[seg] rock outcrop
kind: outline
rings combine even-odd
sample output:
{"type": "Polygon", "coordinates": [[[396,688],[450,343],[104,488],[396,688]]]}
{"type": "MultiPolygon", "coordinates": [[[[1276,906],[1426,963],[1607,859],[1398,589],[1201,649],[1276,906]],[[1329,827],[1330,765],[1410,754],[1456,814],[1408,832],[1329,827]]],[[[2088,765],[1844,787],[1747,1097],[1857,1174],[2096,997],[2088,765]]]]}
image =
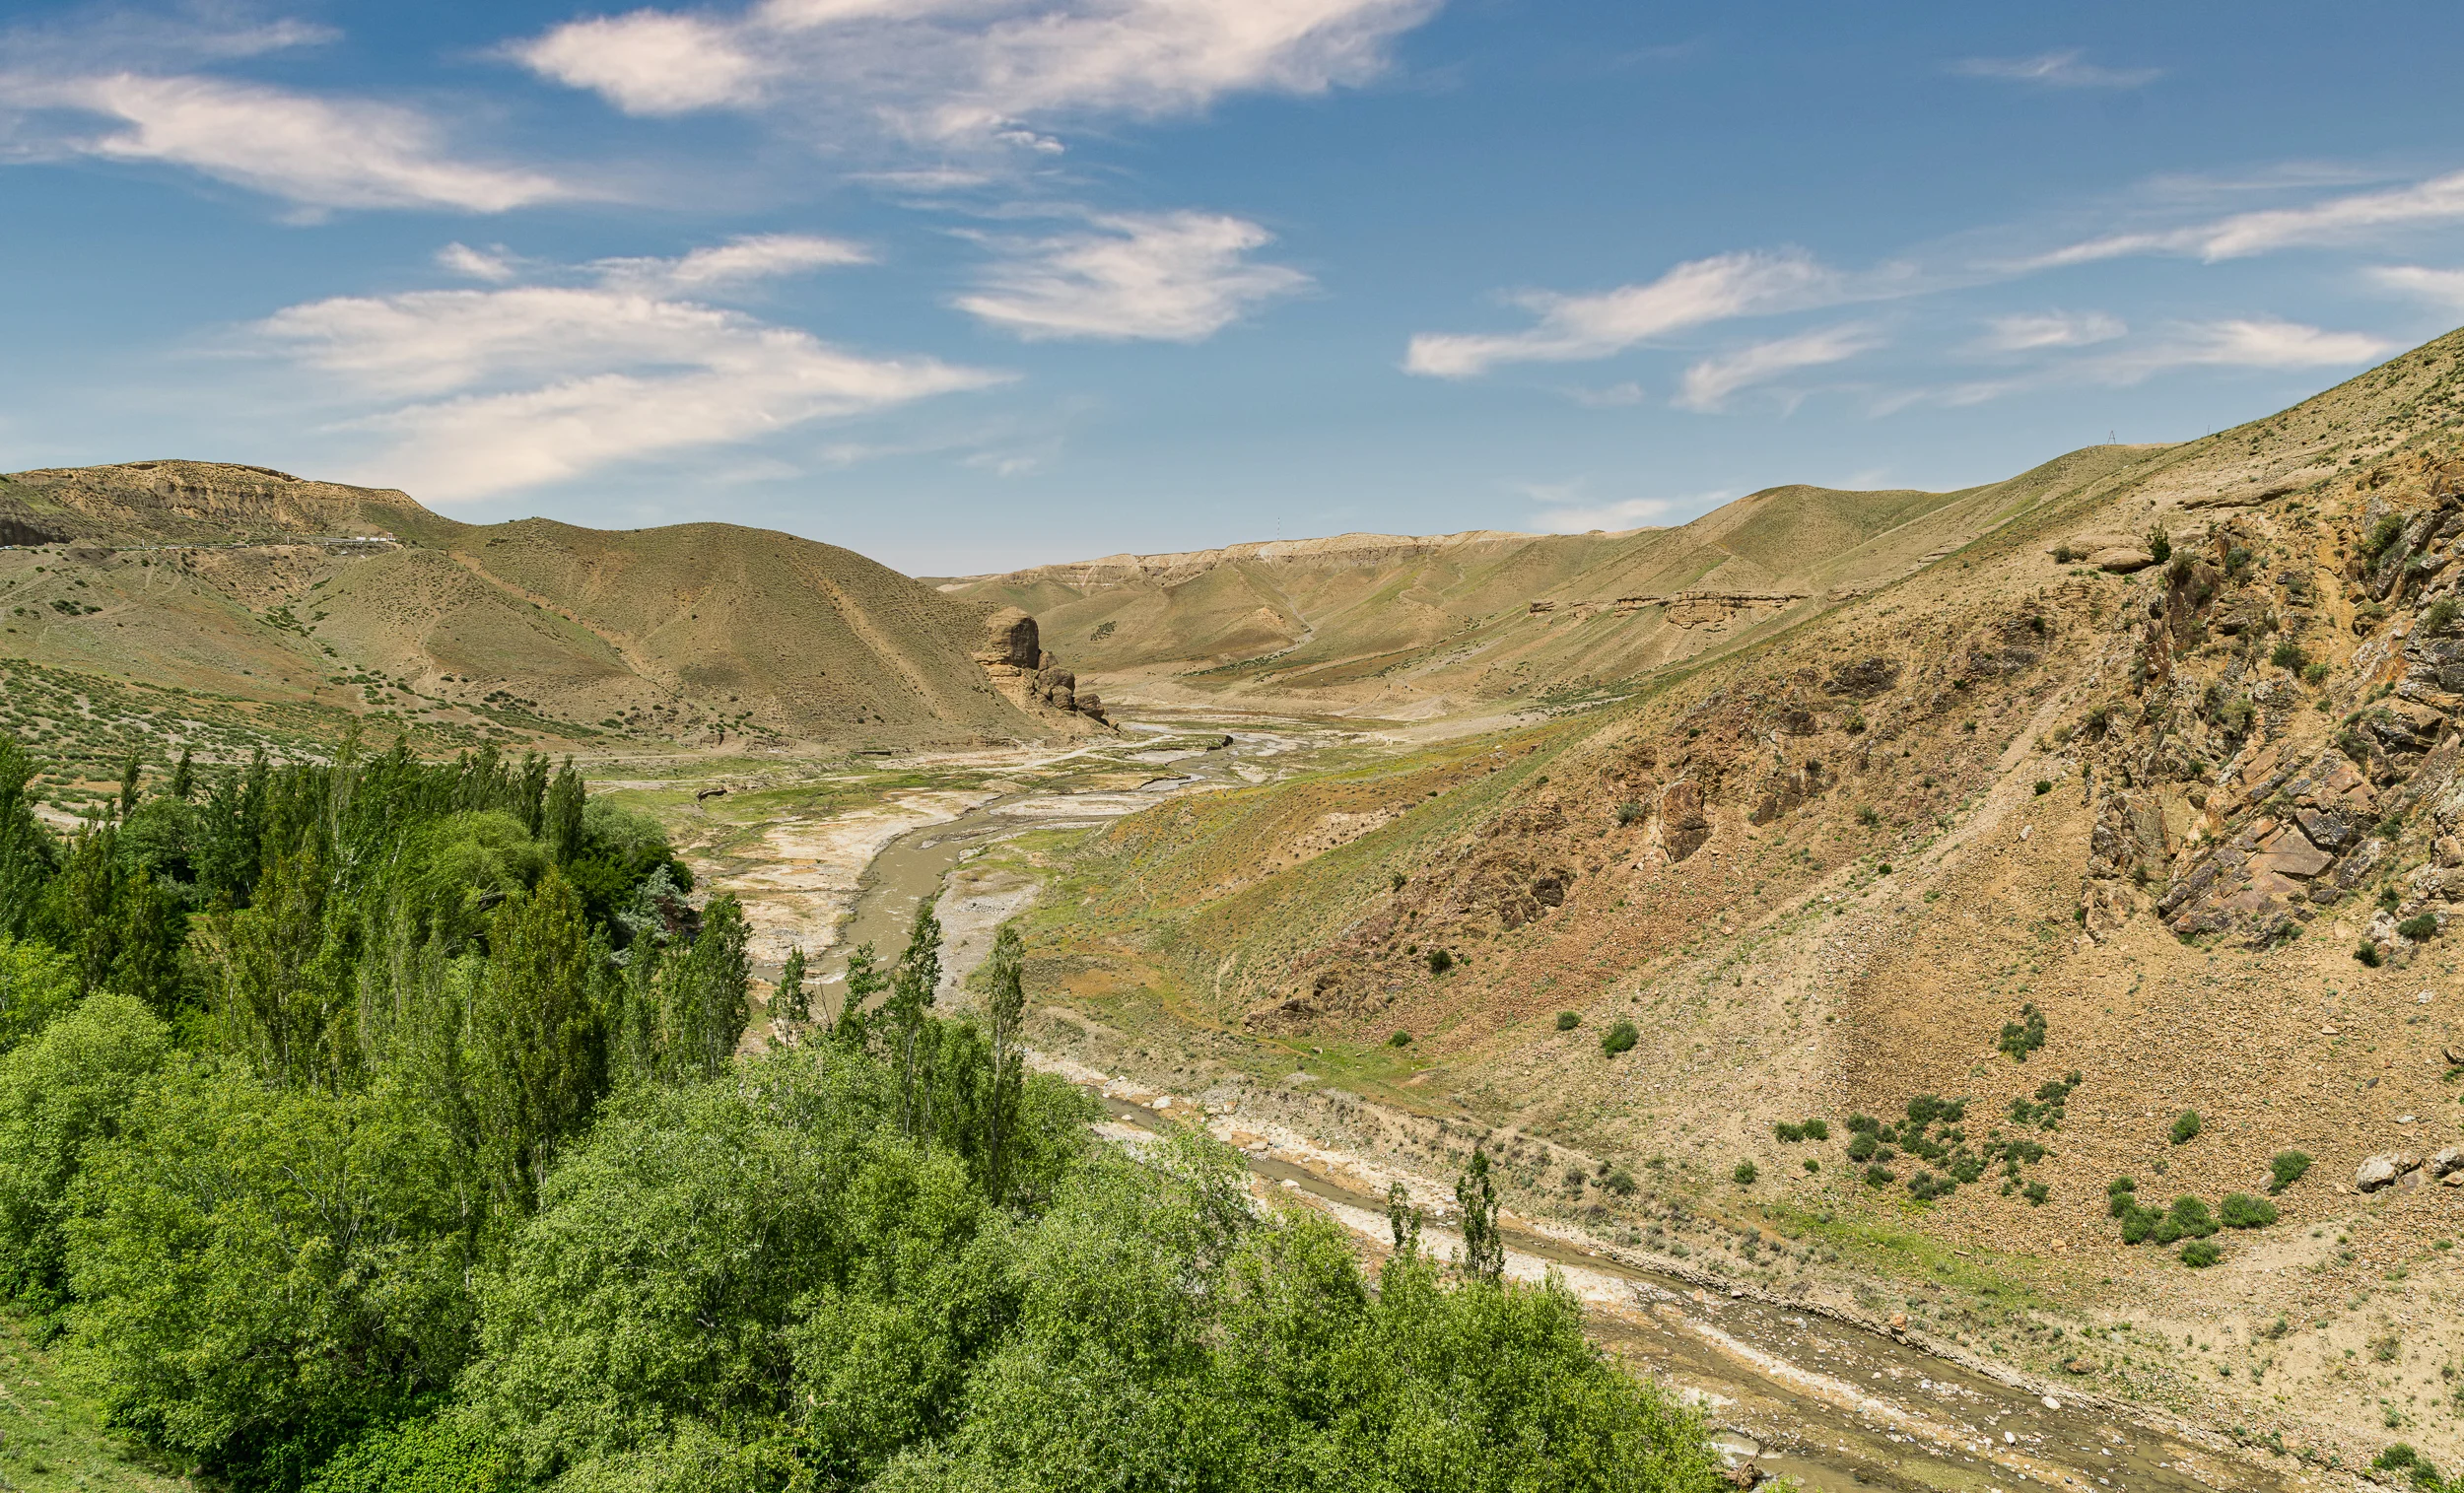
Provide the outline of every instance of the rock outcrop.
{"type": "Polygon", "coordinates": [[[1060,667],[1053,655],[1042,648],[1039,628],[1035,618],[1017,607],[1004,607],[986,617],[983,642],[973,657],[1002,694],[1026,710],[1075,713],[1109,725],[1100,697],[1093,690],[1079,691],[1074,673],[1060,667]]]}

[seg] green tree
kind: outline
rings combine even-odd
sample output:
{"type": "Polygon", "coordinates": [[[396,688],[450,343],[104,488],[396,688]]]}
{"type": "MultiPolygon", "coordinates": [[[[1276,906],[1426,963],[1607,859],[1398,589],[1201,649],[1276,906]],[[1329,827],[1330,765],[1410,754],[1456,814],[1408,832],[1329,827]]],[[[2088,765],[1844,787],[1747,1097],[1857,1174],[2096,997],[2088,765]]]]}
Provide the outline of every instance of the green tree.
{"type": "Polygon", "coordinates": [[[0,933],[0,1054],[34,1038],[54,1019],[68,1011],[81,992],[74,965],[50,946],[35,939],[16,939],[0,933]]]}
{"type": "Polygon", "coordinates": [[[568,756],[545,795],[542,835],[559,864],[569,864],[581,854],[584,847],[584,783],[568,756]]]}
{"type": "Polygon", "coordinates": [[[891,973],[888,998],[883,1008],[889,1026],[900,1094],[899,1118],[902,1134],[915,1135],[927,1121],[920,1101],[926,1086],[923,1069],[930,1051],[921,1040],[940,982],[939,946],[942,939],[933,897],[921,901],[905,948],[891,973]]]}
{"type": "MultiPolygon", "coordinates": [[[[111,1140],[132,1118],[132,1106],[142,1083],[162,1065],[171,1052],[170,1031],[139,1003],[124,995],[103,993],[88,997],[26,1043],[0,1056],[0,1291],[45,1296],[61,1284],[65,1266],[63,1224],[69,1211],[69,1191],[91,1145],[111,1140]]],[[[0,958],[15,976],[39,956],[39,946],[20,942],[0,958]]],[[[54,989],[73,995],[74,984],[64,968],[55,968],[48,979],[54,989]]]]}
{"type": "Polygon", "coordinates": [[[1015,1126],[1024,1081],[1023,1020],[1025,1007],[1023,943],[1013,924],[1004,922],[997,930],[986,967],[986,1007],[989,1027],[990,1094],[986,1107],[987,1168],[993,1196],[1005,1197],[1008,1178],[1006,1143],[1015,1126]]]}
{"type": "Polygon", "coordinates": [[[724,1070],[750,1019],[749,995],[750,968],[747,953],[749,934],[738,900],[730,893],[714,898],[704,912],[703,926],[683,956],[665,961],[663,986],[665,1064],[671,1071],[690,1078],[713,1078],[724,1070]]]}
{"type": "Polygon", "coordinates": [[[133,749],[125,758],[120,779],[116,815],[123,821],[134,811],[141,793],[142,758],[133,749]]]}
{"type": "Polygon", "coordinates": [[[477,1115],[491,1142],[501,1197],[525,1211],[533,1206],[561,1146],[585,1125],[606,1086],[606,1049],[599,987],[606,948],[588,929],[580,899],[557,871],[551,868],[532,893],[507,898],[490,922],[490,953],[469,1013],[472,1081],[477,1115]]]}
{"type": "Polygon", "coordinates": [[[46,886],[58,865],[52,838],[35,817],[27,789],[35,773],[32,760],[13,736],[0,735],[0,932],[20,936],[32,930],[40,915],[46,886]]]}
{"type": "Polygon", "coordinates": [[[1491,1165],[1482,1145],[1475,1143],[1472,1156],[1456,1184],[1456,1197],[1463,1216],[1464,1255],[1460,1263],[1465,1276],[1472,1281],[1494,1283],[1502,1279],[1505,1251],[1496,1223],[1498,1204],[1490,1178],[1491,1165]]]}
{"type": "Polygon", "coordinates": [[[170,796],[184,802],[193,796],[195,780],[190,749],[183,746],[173,770],[169,788],[170,796]]]}
{"type": "Polygon", "coordinates": [[[327,884],[323,859],[312,847],[274,859],[254,906],[229,916],[215,940],[214,960],[221,974],[216,1016],[225,1040],[267,1081],[283,1086],[341,1085],[357,1070],[358,1033],[336,1029],[357,1006],[342,999],[325,959],[324,902],[327,884]]]}
{"type": "Polygon", "coordinates": [[[878,966],[873,946],[868,942],[851,951],[840,1009],[830,1029],[831,1042],[844,1051],[860,1052],[867,1050],[870,1041],[872,1015],[866,1006],[871,997],[891,988],[889,976],[878,966]]]}
{"type": "Polygon", "coordinates": [[[792,1026],[800,1026],[810,1020],[810,1001],[806,984],[806,960],[801,945],[792,945],[784,961],[771,1003],[777,1019],[792,1026]]]}

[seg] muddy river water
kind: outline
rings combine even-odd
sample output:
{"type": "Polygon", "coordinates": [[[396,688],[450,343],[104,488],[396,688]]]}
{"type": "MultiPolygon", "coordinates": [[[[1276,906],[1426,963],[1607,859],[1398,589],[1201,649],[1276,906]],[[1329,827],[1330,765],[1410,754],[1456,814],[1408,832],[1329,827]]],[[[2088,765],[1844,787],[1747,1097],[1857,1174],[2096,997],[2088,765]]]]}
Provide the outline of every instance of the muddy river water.
{"type": "MultiPolygon", "coordinates": [[[[2154,1493],[2293,1488],[2310,1479],[2280,1477],[2212,1435],[2159,1425],[2012,1374],[2010,1382],[1942,1358],[1892,1331],[1740,1288],[1650,1255],[1508,1223],[1509,1273],[1536,1280],[1554,1270],[1587,1304],[1587,1328],[1606,1347],[1701,1408],[1727,1455],[1814,1489],[1911,1488],[1979,1493],[2029,1488],[2139,1490],[2154,1493]]],[[[1292,734],[1232,729],[1228,744],[1164,757],[1149,784],[1125,790],[1009,792],[889,841],[869,862],[836,941],[818,961],[817,1017],[837,1012],[849,949],[869,942],[885,962],[901,947],[919,904],[933,897],[953,937],[944,952],[949,991],[981,956],[991,928],[1033,894],[1030,886],[969,905],[949,877],[974,852],[1001,839],[1041,828],[1092,827],[1175,794],[1262,780],[1262,766],[1301,745],[1292,734]]],[[[1324,1210],[1364,1239],[1384,1242],[1385,1200],[1329,1174],[1322,1147],[1277,1145],[1251,1135],[1244,1151],[1260,1197],[1324,1210]]],[[[1184,1120],[1196,1105],[1056,1058],[1041,1064],[1099,1090],[1112,1120],[1098,1128],[1127,1145],[1184,1120]]],[[[1425,1237],[1441,1256],[1460,1243],[1440,1226],[1425,1237]]],[[[1215,1117],[1209,1127],[1230,1136],[1232,1122],[1215,1117]]]]}

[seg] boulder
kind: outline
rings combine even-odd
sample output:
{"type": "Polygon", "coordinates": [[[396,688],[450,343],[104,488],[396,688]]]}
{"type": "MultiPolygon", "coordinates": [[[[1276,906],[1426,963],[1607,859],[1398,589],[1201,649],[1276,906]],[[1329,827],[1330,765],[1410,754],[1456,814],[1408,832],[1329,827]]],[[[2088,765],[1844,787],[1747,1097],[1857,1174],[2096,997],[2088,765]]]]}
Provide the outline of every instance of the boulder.
{"type": "Polygon", "coordinates": [[[2433,1179],[2441,1179],[2464,1171],[2464,1146],[2448,1146],[2431,1155],[2424,1165],[2433,1179]]]}
{"type": "Polygon", "coordinates": [[[2374,1155],[2366,1158],[2356,1173],[2356,1189],[2366,1194],[2394,1185],[2398,1179],[2420,1166],[2418,1159],[2400,1152],[2374,1155]]]}
{"type": "Polygon", "coordinates": [[[2087,557],[2088,563],[2111,574],[2130,574],[2146,569],[2155,564],[2153,556],[2146,550],[2134,547],[2114,547],[2096,551],[2087,557]]]}

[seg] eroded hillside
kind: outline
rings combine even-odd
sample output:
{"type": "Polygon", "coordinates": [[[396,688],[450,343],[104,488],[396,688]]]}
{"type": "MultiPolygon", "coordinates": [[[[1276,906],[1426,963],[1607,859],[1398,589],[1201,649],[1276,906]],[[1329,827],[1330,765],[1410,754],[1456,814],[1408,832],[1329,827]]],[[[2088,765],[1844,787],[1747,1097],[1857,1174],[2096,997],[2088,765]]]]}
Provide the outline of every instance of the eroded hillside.
{"type": "Polygon", "coordinates": [[[1469,1133],[1556,1159],[1516,1173],[1518,1206],[1639,1231],[1692,1210],[1745,1223],[1722,1265],[1754,1279],[1794,1266],[1753,1251],[1764,1230],[1929,1241],[1875,1256],[1910,1270],[1954,1249],[1980,1284],[1904,1295],[1920,1325],[2108,1392],[2355,1458],[2400,1434],[2450,1461],[2464,1446],[2451,1344],[2464,1318],[2462,1179],[2464,1000],[2446,945],[2464,902],[2464,335],[2459,333],[2277,416],[2179,447],[2113,455],[1922,569],[1688,667],[1637,674],[1629,704],[1384,765],[1157,807],[1093,839],[1036,920],[1048,979],[1089,1016],[1140,1035],[1107,1056],[1128,1065],[1176,1025],[1219,1072],[1313,1069],[1440,1126],[1392,1145],[1445,1147],[1469,1133]]]}

